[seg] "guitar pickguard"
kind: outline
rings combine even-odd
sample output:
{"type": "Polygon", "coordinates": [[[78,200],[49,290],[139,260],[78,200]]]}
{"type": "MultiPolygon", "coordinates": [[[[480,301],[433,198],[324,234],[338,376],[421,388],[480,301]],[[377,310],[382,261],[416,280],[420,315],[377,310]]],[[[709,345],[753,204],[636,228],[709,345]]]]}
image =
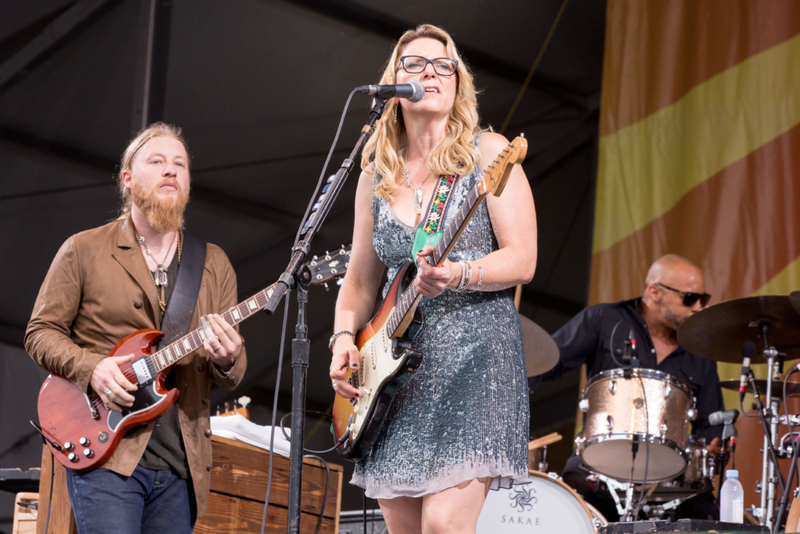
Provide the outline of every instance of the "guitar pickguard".
{"type": "Polygon", "coordinates": [[[165,400],[166,396],[159,394],[156,390],[156,382],[152,382],[151,384],[132,393],[135,399],[132,407],[122,407],[122,413],[111,411],[108,416],[107,423],[109,427],[113,432],[117,432],[123,422],[152,407],[165,400]]]}

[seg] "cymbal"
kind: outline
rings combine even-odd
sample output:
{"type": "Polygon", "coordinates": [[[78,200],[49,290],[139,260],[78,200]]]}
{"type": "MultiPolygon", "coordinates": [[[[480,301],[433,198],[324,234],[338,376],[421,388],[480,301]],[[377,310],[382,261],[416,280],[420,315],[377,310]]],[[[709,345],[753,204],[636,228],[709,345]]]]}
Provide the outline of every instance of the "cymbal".
{"type": "Polygon", "coordinates": [[[790,302],[794,308],[797,313],[800,314],[800,290],[796,290],[791,293],[789,297],[790,302]]]}
{"type": "MultiPolygon", "coordinates": [[[[767,325],[767,339],[769,344],[782,352],[787,352],[787,359],[800,357],[800,316],[793,307],[788,296],[760,296],[732,300],[708,307],[686,319],[677,331],[679,344],[689,351],[701,357],[719,362],[742,363],[741,345],[744,341],[752,341],[760,352],[763,347],[763,341],[760,337],[760,325],[767,325]]],[[[752,363],[766,363],[758,354],[752,363]]]]}
{"type": "MultiPolygon", "coordinates": [[[[739,389],[740,383],[739,379],[730,379],[719,382],[720,388],[738,391],[739,389]]],[[[787,397],[800,397],[800,383],[792,382],[787,382],[787,397]]],[[[783,382],[780,380],[772,380],[772,388],[773,396],[779,397],[783,395],[783,382]]],[[[767,380],[757,379],[756,384],[759,391],[762,395],[766,394],[767,380]]],[[[752,388],[748,380],[748,387],[747,392],[752,394],[752,388]]]]}
{"type": "Polygon", "coordinates": [[[527,372],[527,377],[536,376],[545,373],[554,367],[557,363],[559,359],[560,351],[554,340],[547,332],[534,322],[528,318],[520,314],[519,317],[522,329],[523,342],[527,372]]]}

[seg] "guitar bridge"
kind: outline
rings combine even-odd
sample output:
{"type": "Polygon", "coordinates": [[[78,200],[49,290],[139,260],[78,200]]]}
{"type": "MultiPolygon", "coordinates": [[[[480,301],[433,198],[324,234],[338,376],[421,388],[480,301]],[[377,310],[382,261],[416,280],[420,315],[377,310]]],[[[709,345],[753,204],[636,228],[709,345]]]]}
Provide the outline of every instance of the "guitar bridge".
{"type": "Polygon", "coordinates": [[[92,419],[96,419],[95,420],[99,419],[99,414],[92,401],[89,396],[85,393],[83,393],[85,399],[89,408],[92,419]]]}

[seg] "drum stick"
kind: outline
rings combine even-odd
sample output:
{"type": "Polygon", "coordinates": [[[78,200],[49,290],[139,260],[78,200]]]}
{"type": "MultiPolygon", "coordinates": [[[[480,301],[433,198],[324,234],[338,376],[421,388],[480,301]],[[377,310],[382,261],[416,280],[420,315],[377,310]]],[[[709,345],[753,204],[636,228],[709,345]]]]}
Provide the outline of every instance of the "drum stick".
{"type": "Polygon", "coordinates": [[[563,439],[561,435],[554,431],[553,433],[537,439],[530,441],[528,445],[528,450],[531,451],[540,448],[544,447],[557,442],[563,439]]]}

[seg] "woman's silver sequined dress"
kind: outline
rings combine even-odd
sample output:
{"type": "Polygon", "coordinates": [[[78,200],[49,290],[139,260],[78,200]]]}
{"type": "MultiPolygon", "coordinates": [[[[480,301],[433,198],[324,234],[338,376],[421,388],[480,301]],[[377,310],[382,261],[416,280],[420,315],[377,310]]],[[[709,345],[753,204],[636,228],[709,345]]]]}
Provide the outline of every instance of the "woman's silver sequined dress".
{"type": "MultiPolygon", "coordinates": [[[[413,378],[396,396],[375,446],[365,458],[357,463],[352,483],[365,488],[369,498],[419,497],[437,492],[475,478],[492,477],[494,489],[528,481],[529,397],[520,326],[511,291],[458,293],[448,289],[434,299],[423,298],[419,306],[424,316],[424,324],[413,345],[424,354],[422,364],[413,378]]],[[[387,201],[373,197],[373,243],[380,258],[388,268],[388,281],[393,279],[402,263],[410,258],[415,229],[398,221],[387,201]]],[[[484,201],[449,255],[450,261],[478,260],[498,248],[484,201]]],[[[446,219],[448,224],[480,176],[480,171],[461,178],[453,193],[446,219]]]]}

